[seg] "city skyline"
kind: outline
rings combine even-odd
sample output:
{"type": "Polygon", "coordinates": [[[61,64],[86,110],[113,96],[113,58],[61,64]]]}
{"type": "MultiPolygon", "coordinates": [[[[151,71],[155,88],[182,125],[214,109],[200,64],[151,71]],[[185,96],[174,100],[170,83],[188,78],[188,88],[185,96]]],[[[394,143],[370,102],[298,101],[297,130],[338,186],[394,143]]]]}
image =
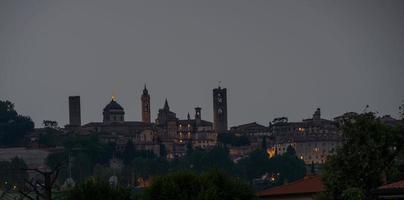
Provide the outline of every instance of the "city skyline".
{"type": "Polygon", "coordinates": [[[322,109],[324,118],[330,119],[349,111],[362,112],[366,105],[373,111],[398,117],[398,108],[403,102],[404,49],[403,3],[399,2],[393,4],[378,1],[336,2],[321,1],[305,2],[279,1],[249,3],[245,2],[174,2],[158,4],[150,2],[116,2],[100,1],[95,7],[91,3],[52,1],[32,2],[2,1],[0,7],[0,87],[0,96],[15,103],[18,112],[32,117],[37,127],[41,126],[42,120],[54,119],[62,126],[68,123],[68,107],[67,96],[81,95],[83,122],[100,121],[102,117],[102,109],[109,101],[113,92],[126,112],[126,120],[141,120],[141,104],[140,97],[144,84],[148,85],[151,97],[151,118],[153,122],[166,97],[172,110],[176,112],[179,118],[183,118],[197,106],[202,107],[203,119],[213,121],[211,89],[217,87],[219,80],[228,90],[228,127],[255,121],[265,125],[274,118],[285,116],[294,122],[309,117],[318,106],[322,109]]]}

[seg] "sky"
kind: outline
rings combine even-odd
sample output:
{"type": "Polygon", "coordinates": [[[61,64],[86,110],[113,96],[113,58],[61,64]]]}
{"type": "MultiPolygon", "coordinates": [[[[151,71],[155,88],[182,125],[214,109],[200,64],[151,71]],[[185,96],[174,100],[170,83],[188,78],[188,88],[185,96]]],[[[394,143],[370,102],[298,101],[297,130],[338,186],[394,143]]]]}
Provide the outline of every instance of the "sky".
{"type": "Polygon", "coordinates": [[[343,0],[339,1],[318,0],[240,1],[236,0],[172,1],[109,1],[9,0],[2,0],[0,4],[0,99],[14,101],[16,110],[23,115],[29,115],[39,128],[43,120],[56,120],[62,126],[68,123],[68,96],[81,95],[82,123],[102,120],[102,110],[114,93],[126,112],[125,120],[141,120],[141,107],[140,96],[145,83],[151,96],[152,121],[167,97],[171,110],[184,119],[189,111],[193,117],[195,106],[202,106],[202,118],[211,121],[213,117],[212,91],[219,83],[228,90],[228,109],[229,127],[255,121],[264,125],[276,117],[287,116],[291,122],[311,117],[317,107],[321,108],[323,118],[331,119],[348,111],[362,112],[367,105],[380,115],[390,114],[398,118],[398,108],[404,101],[404,1],[343,0]]]}

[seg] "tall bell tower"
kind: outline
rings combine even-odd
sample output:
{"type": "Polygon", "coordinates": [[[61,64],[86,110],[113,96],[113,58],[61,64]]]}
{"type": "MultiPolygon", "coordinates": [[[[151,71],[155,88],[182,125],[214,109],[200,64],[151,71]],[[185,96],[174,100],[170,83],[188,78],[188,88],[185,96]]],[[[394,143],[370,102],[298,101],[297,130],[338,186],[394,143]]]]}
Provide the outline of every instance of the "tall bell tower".
{"type": "Polygon", "coordinates": [[[151,121],[150,104],[150,96],[146,87],[146,84],[145,84],[142,96],[141,95],[142,107],[142,122],[146,123],[150,123],[151,121]]]}
{"type": "Polygon", "coordinates": [[[220,85],[218,88],[213,89],[213,103],[214,123],[214,128],[217,133],[221,133],[227,131],[228,127],[227,116],[227,93],[226,88],[221,89],[220,85]]]}

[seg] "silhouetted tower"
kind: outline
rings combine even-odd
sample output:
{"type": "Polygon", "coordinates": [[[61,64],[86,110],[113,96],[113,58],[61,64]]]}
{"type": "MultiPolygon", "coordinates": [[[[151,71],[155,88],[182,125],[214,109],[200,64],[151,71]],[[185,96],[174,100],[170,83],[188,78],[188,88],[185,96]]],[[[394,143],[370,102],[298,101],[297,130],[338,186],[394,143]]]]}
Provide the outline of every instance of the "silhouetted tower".
{"type": "Polygon", "coordinates": [[[321,119],[321,112],[320,108],[317,108],[314,114],[313,115],[313,120],[316,121],[320,121],[321,119]]]}
{"type": "Polygon", "coordinates": [[[81,113],[80,100],[80,96],[69,96],[69,125],[74,126],[81,126],[81,113]]]}
{"type": "Polygon", "coordinates": [[[146,87],[146,84],[144,87],[143,93],[141,97],[142,105],[142,121],[146,123],[150,123],[151,121],[150,103],[150,96],[146,87]]]}
{"type": "Polygon", "coordinates": [[[227,131],[228,124],[227,121],[227,95],[226,88],[221,89],[220,85],[218,88],[213,89],[213,100],[214,126],[215,130],[217,133],[221,133],[227,131]]]}
{"type": "Polygon", "coordinates": [[[201,123],[201,119],[202,121],[201,116],[201,107],[196,107],[195,110],[195,118],[196,126],[199,126],[201,123]]]}

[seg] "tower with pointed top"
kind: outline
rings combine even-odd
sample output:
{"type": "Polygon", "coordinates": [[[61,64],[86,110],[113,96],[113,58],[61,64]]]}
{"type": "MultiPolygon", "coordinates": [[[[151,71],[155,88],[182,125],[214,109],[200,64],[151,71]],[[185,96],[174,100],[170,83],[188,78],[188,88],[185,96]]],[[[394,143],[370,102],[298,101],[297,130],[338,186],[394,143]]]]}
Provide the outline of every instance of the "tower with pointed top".
{"type": "Polygon", "coordinates": [[[213,104],[214,124],[214,128],[217,133],[221,133],[227,131],[228,126],[227,119],[227,92],[226,88],[221,88],[220,86],[217,88],[213,89],[213,104]]]}
{"type": "Polygon", "coordinates": [[[145,84],[143,91],[143,93],[141,97],[142,105],[142,122],[146,123],[150,123],[151,121],[150,103],[150,96],[146,87],[146,85],[145,84]]]}
{"type": "Polygon", "coordinates": [[[166,111],[169,111],[170,110],[167,99],[166,97],[163,109],[166,111]]]}

